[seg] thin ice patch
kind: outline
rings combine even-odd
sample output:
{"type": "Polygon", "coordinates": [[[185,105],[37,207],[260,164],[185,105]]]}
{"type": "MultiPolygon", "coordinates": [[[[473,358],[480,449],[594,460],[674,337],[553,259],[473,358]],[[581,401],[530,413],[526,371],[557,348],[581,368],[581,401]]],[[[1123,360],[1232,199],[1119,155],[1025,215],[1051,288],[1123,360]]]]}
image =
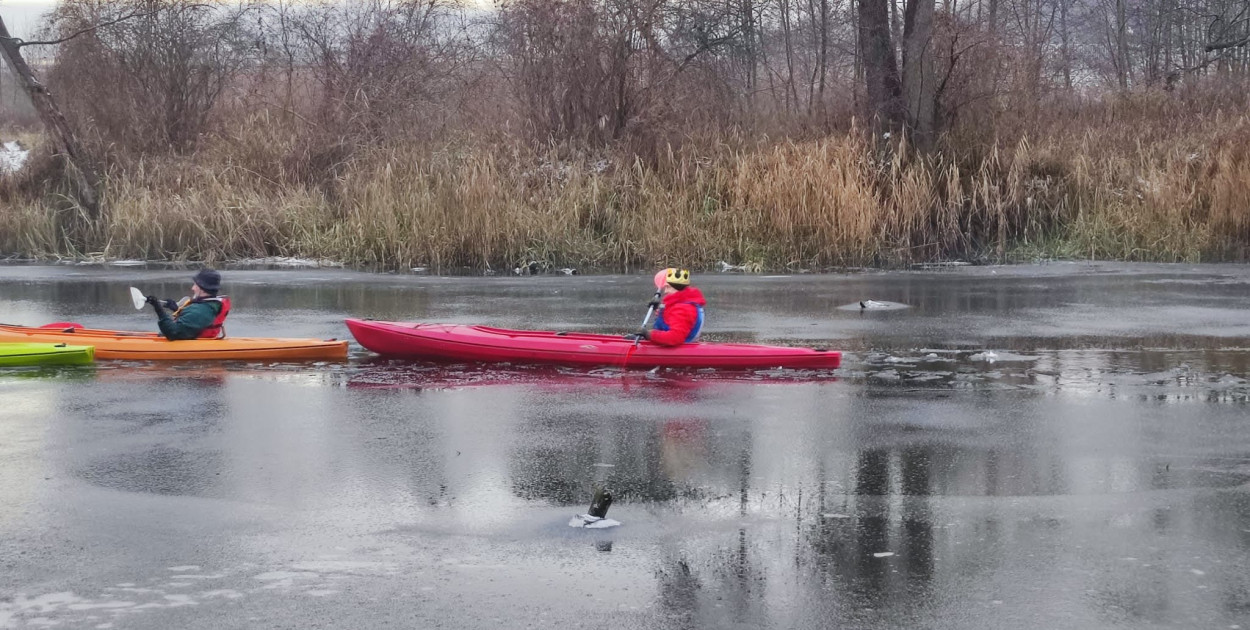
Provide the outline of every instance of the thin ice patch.
{"type": "Polygon", "coordinates": [[[263,581],[277,581],[300,578],[316,578],[320,577],[318,573],[298,571],[297,572],[285,571],[273,571],[259,574],[252,577],[252,579],[263,581]]]}
{"type": "Polygon", "coordinates": [[[1021,355],[1008,352],[995,352],[987,349],[986,351],[972,354],[968,358],[972,361],[983,361],[988,363],[1003,362],[1029,362],[1039,360],[1038,356],[1021,355]]]}
{"type": "Polygon", "coordinates": [[[386,563],[367,561],[325,560],[299,562],[290,566],[300,572],[309,572],[313,574],[328,573],[338,573],[361,574],[365,575],[382,574],[393,572],[393,566],[386,563]]]}

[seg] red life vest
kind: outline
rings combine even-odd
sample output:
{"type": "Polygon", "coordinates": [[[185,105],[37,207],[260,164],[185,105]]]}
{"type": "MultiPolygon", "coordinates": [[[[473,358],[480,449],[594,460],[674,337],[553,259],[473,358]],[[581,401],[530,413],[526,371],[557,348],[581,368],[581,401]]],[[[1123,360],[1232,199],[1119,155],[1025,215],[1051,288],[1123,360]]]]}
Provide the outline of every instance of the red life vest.
{"type": "Polygon", "coordinates": [[[198,338],[203,339],[221,339],[225,337],[224,322],[229,313],[231,304],[229,296],[218,296],[206,297],[195,300],[183,300],[178,310],[173,313],[175,320],[183,308],[192,303],[217,302],[221,304],[221,309],[212,323],[199,334],[198,338]]]}
{"type": "Polygon", "coordinates": [[[199,338],[204,339],[220,339],[225,337],[224,322],[230,311],[231,303],[229,297],[224,295],[204,298],[199,301],[204,302],[208,302],[215,301],[221,303],[221,309],[212,323],[200,333],[199,338]]]}

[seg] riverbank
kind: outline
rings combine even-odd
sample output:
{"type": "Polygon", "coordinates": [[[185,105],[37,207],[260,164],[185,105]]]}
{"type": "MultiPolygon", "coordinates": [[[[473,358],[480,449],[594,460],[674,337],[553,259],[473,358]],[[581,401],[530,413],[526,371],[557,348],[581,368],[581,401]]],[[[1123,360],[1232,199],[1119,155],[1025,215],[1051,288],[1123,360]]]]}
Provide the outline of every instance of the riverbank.
{"type": "Polygon", "coordinates": [[[0,180],[0,253],[21,256],[214,261],[285,256],[393,269],[467,267],[505,271],[534,262],[547,267],[619,269],[670,264],[712,269],[722,261],[760,271],[898,265],[956,259],[1004,262],[1050,258],[1150,261],[1240,261],[1250,256],[1250,130],[1246,115],[1218,108],[1194,109],[1181,99],[1144,97],[1082,108],[1062,124],[969,150],[919,155],[897,138],[880,145],[853,131],[812,140],[718,139],[693,141],[647,159],[622,151],[531,150],[517,139],[465,137],[436,144],[309,144],[306,138],[259,115],[241,119],[190,154],[116,161],[109,171],[104,202],[107,224],[96,226],[84,248],[66,244],[57,226],[64,212],[75,212],[55,183],[56,165],[41,147],[24,171],[0,180]]]}

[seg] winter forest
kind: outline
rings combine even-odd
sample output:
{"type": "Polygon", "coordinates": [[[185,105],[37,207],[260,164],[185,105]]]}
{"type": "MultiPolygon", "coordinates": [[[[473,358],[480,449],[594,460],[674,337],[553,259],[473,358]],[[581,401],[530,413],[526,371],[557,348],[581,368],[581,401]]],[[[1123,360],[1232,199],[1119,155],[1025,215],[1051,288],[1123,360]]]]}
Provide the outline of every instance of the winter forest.
{"type": "Polygon", "coordinates": [[[651,263],[709,267],[722,260],[759,269],[816,269],[842,265],[887,266],[927,261],[1080,258],[1147,260],[1244,260],[1250,257],[1250,0],[511,0],[492,5],[394,0],[231,3],[182,0],[63,0],[50,11],[36,39],[2,39],[8,65],[0,89],[0,139],[16,138],[33,151],[25,168],[0,176],[0,254],[209,260],[272,255],[317,256],[352,264],[488,268],[530,263],[615,269],[651,263]],[[47,106],[24,104],[14,58],[44,87],[62,124],[49,126],[47,106]]]}

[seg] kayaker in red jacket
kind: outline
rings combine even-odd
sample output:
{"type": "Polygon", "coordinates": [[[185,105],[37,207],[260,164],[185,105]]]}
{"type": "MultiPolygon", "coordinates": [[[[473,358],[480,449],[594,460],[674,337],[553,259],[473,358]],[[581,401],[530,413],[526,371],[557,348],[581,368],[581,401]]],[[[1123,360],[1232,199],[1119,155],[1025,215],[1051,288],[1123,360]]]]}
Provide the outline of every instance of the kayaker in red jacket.
{"type": "Polygon", "coordinates": [[[652,330],[642,329],[638,334],[642,337],[656,344],[668,346],[677,346],[697,340],[704,321],[704,309],[706,301],[700,290],[690,284],[690,271],[683,269],[669,268],[666,275],[666,283],[661,290],[662,300],[652,330]]]}

